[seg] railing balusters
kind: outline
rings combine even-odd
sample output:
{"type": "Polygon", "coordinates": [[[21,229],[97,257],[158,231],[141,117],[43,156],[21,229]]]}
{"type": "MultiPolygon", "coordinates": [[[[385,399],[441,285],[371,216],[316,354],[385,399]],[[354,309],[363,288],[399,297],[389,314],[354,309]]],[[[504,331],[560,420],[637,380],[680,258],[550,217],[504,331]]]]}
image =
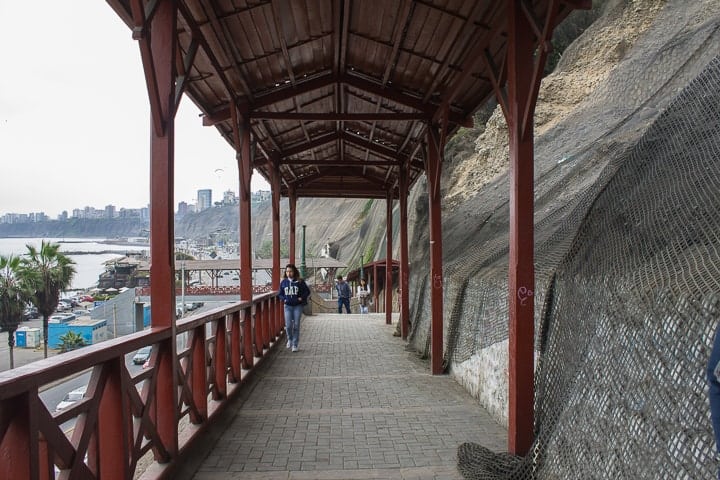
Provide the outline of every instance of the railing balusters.
{"type": "Polygon", "coordinates": [[[253,346],[252,317],[252,307],[247,307],[243,309],[243,317],[241,322],[243,335],[243,346],[242,365],[244,369],[251,369],[254,363],[253,346]]]}
{"type": "Polygon", "coordinates": [[[230,358],[231,358],[230,381],[234,383],[239,383],[241,380],[241,356],[242,352],[240,318],[240,312],[233,312],[231,315],[231,340],[230,345],[231,353],[230,358]]]}
{"type": "MultiPolygon", "coordinates": [[[[98,464],[95,470],[99,478],[111,480],[115,479],[122,480],[129,478],[128,465],[128,452],[127,448],[129,432],[127,431],[125,417],[129,411],[123,388],[121,370],[125,368],[124,357],[116,357],[105,365],[107,376],[98,408],[97,443],[98,450],[97,455],[98,464]]],[[[89,455],[89,461],[96,456],[89,455]]]]}
{"type": "Polygon", "coordinates": [[[0,443],[0,456],[3,460],[0,464],[0,478],[7,479],[29,479],[38,477],[37,444],[33,445],[33,435],[30,423],[32,418],[29,405],[31,393],[29,392],[4,400],[0,404],[0,435],[2,439],[0,443]]]}
{"type": "Polygon", "coordinates": [[[255,356],[259,358],[263,357],[264,346],[263,323],[262,319],[263,317],[263,311],[262,302],[255,304],[255,312],[253,320],[254,337],[255,349],[255,356]]]}
{"type": "Polygon", "coordinates": [[[213,392],[213,400],[219,400],[227,397],[227,349],[226,345],[227,341],[226,326],[225,327],[226,317],[224,316],[216,320],[215,344],[214,365],[214,379],[216,387],[213,392]]]}
{"type": "Polygon", "coordinates": [[[191,354],[188,358],[187,371],[187,378],[192,390],[193,403],[195,408],[190,408],[190,421],[194,424],[199,424],[207,420],[208,416],[207,398],[208,396],[208,387],[206,369],[207,362],[206,355],[206,324],[201,324],[192,330],[191,350],[191,354]]]}
{"type": "Polygon", "coordinates": [[[251,369],[256,363],[254,352],[261,354],[282,331],[281,305],[275,299],[276,292],[270,292],[249,302],[241,302],[179,320],[174,328],[154,328],[50,358],[41,366],[31,364],[0,374],[0,479],[50,480],[55,477],[56,464],[67,478],[128,479],[136,476],[135,469],[141,457],[151,449],[158,464],[172,462],[199,430],[185,430],[181,440],[178,430],[180,418],[187,414],[192,424],[203,424],[213,417],[218,405],[208,403],[208,394],[212,385],[213,399],[222,402],[236,390],[227,383],[242,385],[243,369],[251,369]],[[59,413],[51,414],[38,395],[39,387],[89,369],[93,369],[85,399],[59,413]],[[131,375],[125,364],[127,354],[145,345],[154,345],[148,368],[131,375]],[[60,425],[75,417],[72,440],[67,438],[60,425]],[[190,335],[190,348],[175,349],[176,339],[183,335],[190,335]],[[208,348],[213,348],[212,371],[208,371],[208,348]],[[208,339],[207,326],[214,325],[215,335],[208,339]],[[142,383],[142,393],[137,392],[142,383]]]}

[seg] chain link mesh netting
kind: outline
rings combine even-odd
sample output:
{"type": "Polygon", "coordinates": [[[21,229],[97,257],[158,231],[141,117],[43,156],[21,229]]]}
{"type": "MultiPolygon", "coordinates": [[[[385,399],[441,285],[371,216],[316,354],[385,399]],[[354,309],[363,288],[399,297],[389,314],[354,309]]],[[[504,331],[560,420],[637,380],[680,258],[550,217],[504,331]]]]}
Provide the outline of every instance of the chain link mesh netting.
{"type": "MultiPolygon", "coordinates": [[[[588,101],[586,108],[536,141],[536,271],[535,302],[538,362],[536,373],[536,438],[531,454],[520,459],[473,444],[463,444],[458,451],[458,467],[466,478],[477,479],[696,479],[713,478],[715,468],[705,373],[713,333],[720,317],[720,72],[718,18],[697,22],[698,12],[685,2],[670,2],[663,14],[667,20],[636,45],[635,51],[588,101]]],[[[508,184],[507,176],[484,188],[473,200],[444,215],[445,364],[456,366],[507,340],[508,184]]],[[[410,345],[426,356],[429,350],[429,300],[427,279],[420,277],[411,282],[412,327],[410,345]]],[[[493,372],[498,378],[506,376],[506,370],[493,372]]]]}

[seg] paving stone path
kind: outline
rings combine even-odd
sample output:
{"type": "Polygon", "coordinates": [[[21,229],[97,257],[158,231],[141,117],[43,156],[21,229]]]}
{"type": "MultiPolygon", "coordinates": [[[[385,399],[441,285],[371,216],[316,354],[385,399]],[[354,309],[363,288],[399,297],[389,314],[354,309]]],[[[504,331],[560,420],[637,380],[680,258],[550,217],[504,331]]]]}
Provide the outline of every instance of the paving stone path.
{"type": "Polygon", "coordinates": [[[487,412],[449,376],[430,376],[428,363],[406,349],[403,340],[392,336],[395,326],[385,325],[385,314],[353,315],[321,314],[303,318],[299,351],[293,354],[282,339],[256,373],[243,394],[224,411],[219,425],[210,429],[202,444],[178,471],[178,477],[199,480],[242,479],[256,480],[349,479],[462,479],[456,467],[457,446],[466,441],[479,443],[495,451],[506,451],[506,430],[493,421],[487,412]]]}

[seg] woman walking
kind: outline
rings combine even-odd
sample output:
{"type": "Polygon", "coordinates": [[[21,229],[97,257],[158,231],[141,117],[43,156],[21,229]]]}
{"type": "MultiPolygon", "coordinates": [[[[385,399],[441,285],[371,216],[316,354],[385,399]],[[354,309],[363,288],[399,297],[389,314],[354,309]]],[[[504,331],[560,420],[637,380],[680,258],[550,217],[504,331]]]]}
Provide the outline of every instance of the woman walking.
{"type": "Polygon", "coordinates": [[[359,285],[357,287],[357,296],[359,300],[360,312],[362,314],[368,313],[368,308],[367,304],[369,299],[370,291],[364,278],[362,278],[359,285]]]}
{"type": "Polygon", "coordinates": [[[304,280],[300,278],[299,272],[294,264],[288,264],[285,268],[285,272],[284,277],[281,283],[278,296],[284,302],[284,310],[285,326],[287,337],[287,348],[291,348],[293,353],[298,351],[300,323],[303,309],[303,306],[307,304],[310,293],[309,289],[304,280]]]}

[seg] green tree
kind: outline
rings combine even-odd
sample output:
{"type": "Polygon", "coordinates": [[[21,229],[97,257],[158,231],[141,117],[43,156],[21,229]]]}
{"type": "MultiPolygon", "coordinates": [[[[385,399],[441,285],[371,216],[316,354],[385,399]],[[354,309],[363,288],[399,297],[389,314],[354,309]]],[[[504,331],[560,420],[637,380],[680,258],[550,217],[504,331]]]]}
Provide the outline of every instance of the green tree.
{"type": "Polygon", "coordinates": [[[69,331],[59,337],[60,342],[59,346],[61,353],[63,353],[82,347],[86,345],[85,341],[81,334],[77,333],[73,331],[69,331]]]}
{"type": "Polygon", "coordinates": [[[24,280],[21,258],[11,255],[8,257],[0,256],[0,325],[8,334],[8,338],[10,369],[14,368],[14,347],[15,343],[14,334],[23,318],[24,309],[31,298],[31,292],[24,280]]]}
{"type": "Polygon", "coordinates": [[[24,261],[28,282],[32,287],[34,291],[32,302],[37,308],[43,319],[44,357],[47,358],[48,338],[48,319],[56,309],[59,301],[60,293],[70,286],[75,272],[74,261],[59,251],[60,245],[43,240],[39,250],[32,245],[27,245],[28,252],[24,261]]]}
{"type": "MultiPolygon", "coordinates": [[[[273,242],[270,240],[264,240],[261,245],[260,248],[255,250],[256,257],[262,259],[267,259],[272,258],[272,252],[273,242]]],[[[281,258],[287,258],[289,253],[289,248],[287,242],[282,241],[280,245],[280,254],[281,258]]]]}

